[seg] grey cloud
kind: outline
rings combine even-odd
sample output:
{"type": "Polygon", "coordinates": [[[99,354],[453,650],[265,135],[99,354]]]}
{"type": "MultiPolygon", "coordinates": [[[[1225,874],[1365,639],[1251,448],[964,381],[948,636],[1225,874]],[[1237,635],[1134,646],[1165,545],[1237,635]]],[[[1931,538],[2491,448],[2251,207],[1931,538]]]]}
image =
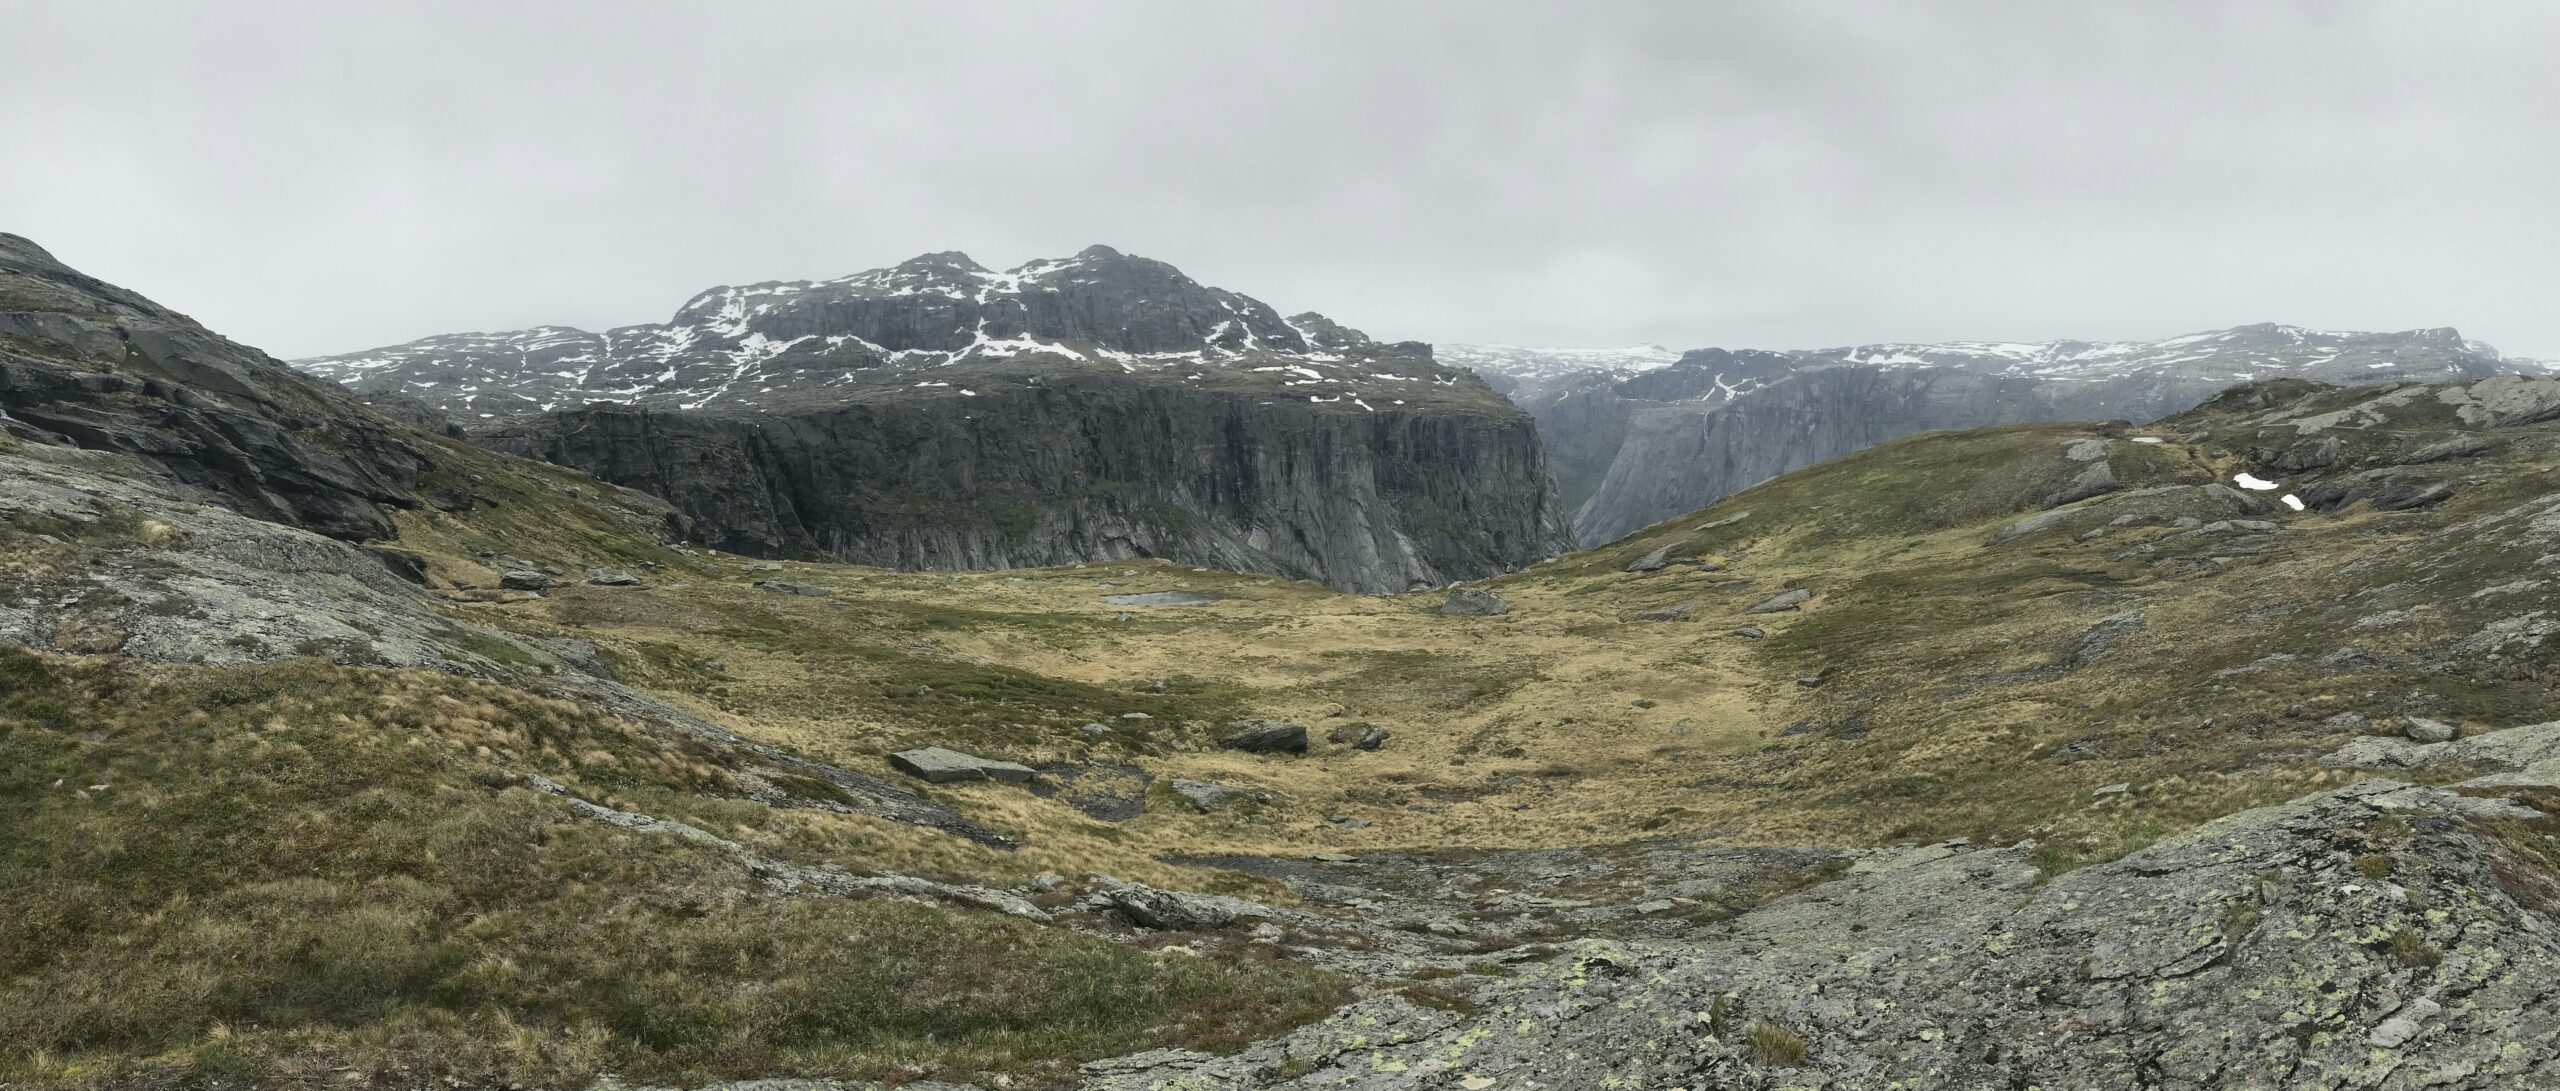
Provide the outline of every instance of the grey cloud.
{"type": "Polygon", "coordinates": [[[1000,266],[1102,243],[1174,262],[1202,279],[1403,339],[1790,347],[1891,339],[2147,336],[2260,320],[2360,329],[2453,325],[2522,355],[2560,355],[2560,10],[2543,3],[1196,3],[226,3],[0,0],[0,225],[280,355],[342,351],[453,330],[656,320],[711,283],[836,274],[954,247],[1000,266]]]}

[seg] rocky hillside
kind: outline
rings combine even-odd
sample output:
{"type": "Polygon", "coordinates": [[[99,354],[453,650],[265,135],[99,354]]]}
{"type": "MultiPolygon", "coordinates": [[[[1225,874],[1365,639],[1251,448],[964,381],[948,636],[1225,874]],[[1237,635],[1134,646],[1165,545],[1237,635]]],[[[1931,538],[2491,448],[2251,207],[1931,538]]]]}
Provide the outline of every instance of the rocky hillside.
{"type": "Polygon", "coordinates": [[[2537,361],[2502,359],[2495,349],[2446,329],[2373,334],[2321,332],[2267,323],[2148,342],[2098,342],[1885,344],[1807,351],[1697,350],[1664,367],[1573,366],[1576,356],[1547,356],[1534,368],[1495,360],[1492,370],[1540,376],[1513,395],[1539,422],[1581,542],[1595,545],[1797,467],[1918,431],[2016,422],[2119,418],[2142,423],[2192,406],[2231,384],[2289,376],[2341,384],[2477,378],[2502,372],[2547,373],[2537,361]]]}
{"type": "Polygon", "coordinates": [[[375,427],[472,492],[470,504],[378,505],[399,546],[347,543],[184,480],[162,451],[115,450],[33,427],[0,437],[0,909],[0,1082],[12,1088],[671,1087],[1234,1089],[2261,1087],[2527,1089],[2559,1077],[2560,628],[2545,605],[2560,538],[2560,379],[2506,377],[2348,387],[2294,379],[2250,383],[2153,423],[2031,423],[1907,436],[1779,476],[1614,543],[1453,590],[1374,596],[1154,559],[996,572],[917,572],[735,555],[670,540],[667,508],[590,476],[382,420],[375,427]]]}
{"type": "Polygon", "coordinates": [[[1378,342],[1312,313],[1286,318],[1252,298],[1198,284],[1170,266],[1095,246],[1075,256],[993,273],[957,254],[937,254],[842,279],[713,289],[688,302],[669,323],[593,333],[559,328],[441,338],[299,364],[364,394],[420,402],[481,425],[494,447],[568,464],[665,497],[695,520],[706,543],[757,556],[811,556],[905,568],[997,568],[1156,556],[1376,593],[1492,575],[1564,549],[1563,514],[1529,419],[1468,372],[1434,362],[1428,345],[1378,342]]]}
{"type": "Polygon", "coordinates": [[[415,507],[424,493],[442,503],[469,503],[453,482],[427,482],[428,460],[403,432],[349,396],[297,374],[259,351],[235,344],[142,296],[82,275],[23,237],[0,233],[0,431],[36,443],[133,453],[193,493],[249,513],[349,539],[388,538],[394,531],[378,506],[415,507]]]}

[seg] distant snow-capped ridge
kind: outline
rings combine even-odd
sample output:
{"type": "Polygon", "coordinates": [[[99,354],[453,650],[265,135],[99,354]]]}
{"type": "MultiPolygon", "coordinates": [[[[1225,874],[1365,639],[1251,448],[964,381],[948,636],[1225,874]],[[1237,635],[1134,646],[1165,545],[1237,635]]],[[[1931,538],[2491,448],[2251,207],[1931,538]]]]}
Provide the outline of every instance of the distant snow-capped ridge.
{"type": "Polygon", "coordinates": [[[1980,374],[2064,382],[2103,382],[2149,375],[2195,381],[2237,382],[2293,376],[2352,383],[2392,379],[2446,379],[2476,377],[2495,371],[2553,373],[2553,365],[2540,360],[2502,357],[2494,347],[2446,327],[2392,332],[2324,331],[2264,322],[2149,341],[1893,342],[1807,350],[1697,349],[1665,360],[1660,349],[1567,349],[1469,345],[1441,346],[1440,359],[1477,369],[1519,398],[1556,393],[1576,379],[1624,382],[1639,396],[1682,401],[1728,401],[1793,372],[1831,367],[1952,368],[1980,374]],[[1694,379],[1677,378],[1661,372],[1695,373],[1694,379]]]}
{"type": "Polygon", "coordinates": [[[601,401],[690,409],[757,406],[849,386],[945,386],[928,370],[1021,359],[1175,373],[1207,382],[1203,369],[1219,369],[1221,380],[1257,375],[1278,394],[1369,409],[1402,402],[1395,395],[1409,384],[1457,385],[1463,373],[1434,363],[1429,346],[1414,342],[1382,343],[1312,312],[1285,317],[1253,297],[1197,283],[1170,265],[1095,245],[1069,258],[1037,260],[1005,272],[991,271],[958,252],[929,253],[894,266],[827,280],[768,282],[708,289],[684,303],[670,321],[595,332],[561,326],[432,337],[394,346],[294,361],[297,367],[369,395],[399,395],[456,414],[483,417],[543,412],[601,401]]]}

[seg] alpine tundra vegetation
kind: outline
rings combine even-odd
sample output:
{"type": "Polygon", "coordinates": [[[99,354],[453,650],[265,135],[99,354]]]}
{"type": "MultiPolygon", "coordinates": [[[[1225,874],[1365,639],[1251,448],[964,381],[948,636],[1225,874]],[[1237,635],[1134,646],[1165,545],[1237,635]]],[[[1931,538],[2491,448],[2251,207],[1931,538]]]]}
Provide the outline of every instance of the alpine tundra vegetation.
{"type": "Polygon", "coordinates": [[[1457,586],[1382,595],[1144,555],[997,569],[917,570],[727,552],[701,543],[700,514],[574,468],[477,446],[427,413],[390,413],[0,235],[0,1081],[12,1087],[1082,1087],[1087,1089],[2529,1087],[2560,1079],[2560,728],[2548,583],[2560,558],[2560,379],[2518,374],[2341,385],[2296,376],[2242,383],[2164,417],[1919,432],[1782,474],[1614,541],[1457,586]]]}

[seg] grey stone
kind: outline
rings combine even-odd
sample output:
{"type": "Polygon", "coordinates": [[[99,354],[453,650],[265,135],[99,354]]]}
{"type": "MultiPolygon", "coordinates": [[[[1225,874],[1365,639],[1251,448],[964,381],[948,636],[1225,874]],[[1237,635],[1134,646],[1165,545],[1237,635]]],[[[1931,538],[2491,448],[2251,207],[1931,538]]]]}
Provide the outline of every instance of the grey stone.
{"type": "Polygon", "coordinates": [[[1747,625],[1737,627],[1732,630],[1732,634],[1750,639],[1763,639],[1766,635],[1766,631],[1757,626],[1747,625]]]}
{"type": "Polygon", "coordinates": [[[539,571],[527,570],[516,570],[502,573],[499,583],[500,588],[505,590],[544,591],[554,586],[555,582],[551,577],[539,571]]]}
{"type": "Polygon", "coordinates": [[[1209,931],[1232,925],[1249,904],[1233,898],[1159,889],[1132,884],[1106,893],[1111,905],[1132,923],[1144,928],[1167,931],[1209,931]]]}
{"type": "Polygon", "coordinates": [[[1101,599],[1104,604],[1123,606],[1170,606],[1205,605],[1219,601],[1219,596],[1187,591],[1160,591],[1152,592],[1103,595],[1101,599]]]}
{"type": "Polygon", "coordinates": [[[948,783],[990,779],[1015,782],[1029,781],[1035,774],[1031,768],[1017,763],[988,759],[941,747],[927,747],[892,753],[888,759],[891,765],[900,771],[931,783],[948,783]]]}
{"type": "Polygon", "coordinates": [[[2092,791],[2091,795],[2093,799],[2103,799],[2126,795],[2131,791],[2131,785],[2128,781],[2103,786],[2092,791]]]}
{"type": "Polygon", "coordinates": [[[1680,621],[1688,619],[1695,610],[1695,603],[1683,603],[1676,605],[1639,611],[1634,615],[1636,619],[1648,621],[1680,621]]]}
{"type": "Polygon", "coordinates": [[[1384,728],[1372,723],[1359,722],[1334,727],[1327,734],[1328,741],[1335,744],[1347,746],[1357,750],[1368,751],[1377,751],[1390,736],[1384,728]]]}
{"type": "Polygon", "coordinates": [[[1667,567],[1669,554],[1678,543],[1664,545],[1645,554],[1626,565],[1625,571],[1635,573],[1656,571],[1667,567]]]}
{"type": "Polygon", "coordinates": [[[2452,725],[2436,720],[2418,717],[2409,717],[2403,733],[2408,739],[2420,743],[2442,743],[2452,741],[2458,734],[2458,730],[2452,725]]]}
{"type": "Polygon", "coordinates": [[[586,582],[592,585],[603,586],[633,586],[643,582],[637,577],[616,569],[605,567],[588,567],[586,571],[586,582]]]}
{"type": "Polygon", "coordinates": [[[1506,600],[1498,593],[1482,589],[1451,588],[1438,612],[1444,615],[1487,616],[1507,614],[1510,608],[1506,600]]]}
{"type": "Polygon", "coordinates": [[[1303,725],[1287,721],[1267,720],[1236,721],[1227,725],[1227,733],[1218,740],[1218,745],[1224,748],[1254,753],[1281,753],[1304,754],[1309,746],[1308,731],[1303,725]]]}
{"type": "Polygon", "coordinates": [[[833,593],[822,587],[782,580],[757,580],[752,586],[759,590],[775,593],[808,597],[828,597],[833,593]]]}
{"type": "Polygon", "coordinates": [[[1801,606],[1812,598],[1814,593],[1810,589],[1798,588],[1785,591],[1749,607],[1747,613],[1768,613],[1800,610],[1801,606]]]}
{"type": "Polygon", "coordinates": [[[1244,802],[1250,797],[1245,791],[1224,785],[1172,777],[1169,782],[1170,788],[1200,812],[1205,813],[1223,809],[1244,802]]]}

